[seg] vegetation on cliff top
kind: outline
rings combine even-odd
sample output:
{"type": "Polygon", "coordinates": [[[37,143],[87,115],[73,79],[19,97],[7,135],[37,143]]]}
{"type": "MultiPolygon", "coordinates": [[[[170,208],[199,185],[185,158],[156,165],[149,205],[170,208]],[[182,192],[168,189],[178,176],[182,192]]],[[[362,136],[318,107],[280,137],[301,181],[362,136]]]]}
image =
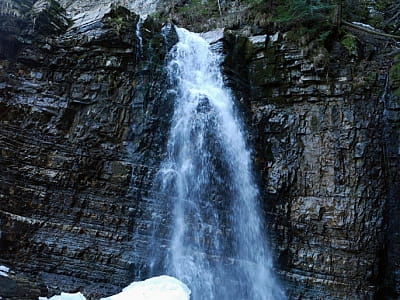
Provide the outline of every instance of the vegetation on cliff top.
{"type": "Polygon", "coordinates": [[[215,19],[222,18],[225,22],[235,20],[238,26],[247,24],[253,25],[262,19],[262,25],[288,28],[292,26],[298,26],[305,23],[327,21],[336,23],[342,18],[350,22],[361,22],[369,24],[386,32],[394,34],[399,31],[400,23],[400,2],[396,0],[285,0],[181,0],[173,2],[164,13],[173,19],[183,21],[189,27],[193,24],[203,24],[205,22],[215,23],[215,19]],[[237,14],[233,19],[232,14],[237,14]]]}
{"type": "Polygon", "coordinates": [[[349,57],[356,58],[359,52],[357,37],[344,27],[342,21],[359,22],[371,25],[387,33],[396,34],[396,29],[392,21],[399,17],[400,13],[392,9],[400,5],[397,0],[266,0],[177,0],[163,10],[158,12],[157,19],[162,20],[169,19],[180,26],[185,27],[193,31],[206,31],[221,27],[236,30],[241,30],[245,35],[250,34],[254,35],[268,33],[273,33],[278,31],[287,33],[286,37],[301,45],[308,55],[315,57],[319,57],[318,64],[327,64],[330,49],[335,41],[340,43],[349,57]],[[392,23],[387,23],[390,12],[392,23]]]}

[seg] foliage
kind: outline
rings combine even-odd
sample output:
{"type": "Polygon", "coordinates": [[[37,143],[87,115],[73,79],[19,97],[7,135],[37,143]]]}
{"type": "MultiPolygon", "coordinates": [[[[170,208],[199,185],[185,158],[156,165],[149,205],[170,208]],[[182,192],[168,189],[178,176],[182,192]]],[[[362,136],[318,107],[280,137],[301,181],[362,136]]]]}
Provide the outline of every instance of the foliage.
{"type": "Polygon", "coordinates": [[[353,22],[355,21],[364,23],[372,25],[374,27],[390,32],[395,33],[400,27],[400,1],[396,0],[374,0],[376,1],[368,0],[343,0],[343,19],[353,22]]]}
{"type": "Polygon", "coordinates": [[[396,91],[393,92],[399,97],[400,97],[400,54],[399,54],[394,58],[394,62],[390,70],[390,80],[391,84],[390,84],[392,89],[396,91]]]}
{"type": "Polygon", "coordinates": [[[301,24],[305,22],[331,19],[335,7],[341,7],[341,18],[350,22],[360,22],[373,25],[375,27],[381,28],[388,27],[392,32],[400,29],[400,1],[396,0],[240,0],[241,3],[256,10],[262,10],[269,15],[269,21],[281,26],[289,26],[301,24]]]}
{"type": "Polygon", "coordinates": [[[177,12],[182,15],[188,18],[188,20],[193,21],[197,21],[203,17],[213,17],[218,16],[219,12],[218,7],[218,2],[216,1],[208,1],[204,2],[201,0],[190,0],[187,4],[179,8],[178,8],[177,12]]]}
{"type": "Polygon", "coordinates": [[[272,15],[271,20],[272,21],[279,24],[279,23],[292,24],[300,22],[301,23],[312,20],[320,20],[326,18],[329,14],[333,6],[328,2],[320,0],[288,0],[284,1],[279,1],[278,5],[272,15]]]}
{"type": "Polygon", "coordinates": [[[350,55],[355,54],[356,54],[357,48],[357,40],[355,36],[349,33],[345,35],[341,41],[341,43],[347,50],[350,55]]]}
{"type": "Polygon", "coordinates": [[[258,6],[262,4],[265,4],[266,1],[264,0],[242,0],[241,3],[248,5],[252,7],[258,6]]]}
{"type": "Polygon", "coordinates": [[[400,32],[400,1],[396,1],[395,3],[392,3],[387,6],[387,10],[385,12],[385,17],[384,26],[388,28],[391,32],[396,33],[400,32]]]}
{"type": "Polygon", "coordinates": [[[382,12],[388,9],[394,2],[394,0],[376,0],[378,1],[373,1],[372,5],[376,11],[382,12]]]}
{"type": "Polygon", "coordinates": [[[366,23],[369,16],[369,9],[367,1],[363,0],[346,0],[342,1],[342,18],[348,21],[353,21],[366,23]]]}

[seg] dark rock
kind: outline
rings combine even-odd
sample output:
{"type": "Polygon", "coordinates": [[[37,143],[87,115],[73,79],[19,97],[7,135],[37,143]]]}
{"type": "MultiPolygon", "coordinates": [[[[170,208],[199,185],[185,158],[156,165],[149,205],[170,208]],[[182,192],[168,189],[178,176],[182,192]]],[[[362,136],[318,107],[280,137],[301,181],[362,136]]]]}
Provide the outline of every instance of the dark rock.
{"type": "Polygon", "coordinates": [[[44,293],[46,293],[45,287],[39,286],[35,283],[24,278],[14,276],[8,277],[0,276],[0,290],[2,299],[6,300],[10,299],[27,300],[36,299],[44,293]]]}
{"type": "MultiPolygon", "coordinates": [[[[387,188],[388,180],[395,180],[385,174],[388,169],[385,159],[385,143],[397,143],[397,133],[385,138],[384,131],[394,127],[385,123],[385,114],[390,124],[398,123],[397,114],[392,111],[385,113],[380,96],[384,89],[378,76],[366,77],[366,74],[376,74],[388,68],[390,60],[382,56],[365,57],[349,65],[340,51],[331,53],[330,61],[336,64],[319,67],[301,46],[285,38],[270,37],[268,43],[263,47],[256,43],[256,37],[240,43],[234,34],[225,35],[227,48],[224,68],[249,125],[250,142],[255,148],[254,158],[261,177],[261,185],[270,236],[277,262],[277,269],[291,299],[372,299],[379,296],[386,263],[394,272],[398,259],[394,250],[399,241],[394,236],[398,227],[394,216],[398,210],[394,188],[387,188]],[[385,260],[385,240],[391,247],[391,262],[385,260]],[[390,222],[393,233],[385,236],[385,222],[390,222]],[[391,217],[387,219],[386,210],[388,204],[391,208],[391,217]],[[391,202],[387,202],[388,195],[392,195],[391,202]]],[[[399,162],[390,158],[394,168],[399,162]]]]}
{"type": "MultiPolygon", "coordinates": [[[[143,43],[151,49],[138,55],[138,38],[135,33],[138,17],[122,7],[110,7],[95,23],[100,26],[87,28],[85,19],[80,27],[74,26],[64,34],[49,28],[43,21],[40,32],[49,36],[41,38],[39,34],[32,33],[35,43],[23,42],[15,55],[17,63],[1,62],[0,111],[1,120],[0,133],[1,152],[0,159],[0,186],[1,262],[6,262],[19,274],[48,286],[48,295],[61,292],[81,291],[90,299],[115,293],[132,281],[144,252],[133,253],[132,235],[145,221],[135,219],[151,184],[154,171],[161,159],[169,125],[169,117],[172,103],[164,95],[166,80],[164,70],[164,59],[167,52],[177,40],[173,29],[166,35],[155,20],[142,25],[150,34],[143,37],[143,43]]],[[[24,299],[17,293],[12,291],[13,281],[6,283],[13,299],[24,299]]],[[[36,298],[38,294],[32,292],[31,297],[36,298]]]]}

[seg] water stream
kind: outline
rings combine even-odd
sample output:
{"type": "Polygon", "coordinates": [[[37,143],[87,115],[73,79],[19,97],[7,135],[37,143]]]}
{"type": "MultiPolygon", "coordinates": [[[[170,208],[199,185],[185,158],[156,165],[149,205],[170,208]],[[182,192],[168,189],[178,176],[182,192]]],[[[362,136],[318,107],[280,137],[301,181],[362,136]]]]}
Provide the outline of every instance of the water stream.
{"type": "Polygon", "coordinates": [[[277,300],[286,298],[272,274],[272,264],[265,237],[265,229],[258,201],[259,193],[252,174],[252,164],[242,124],[235,111],[234,100],[231,91],[225,87],[220,69],[222,56],[211,51],[208,43],[198,35],[177,27],[179,41],[171,50],[169,63],[167,67],[175,102],[174,113],[167,146],[167,155],[157,175],[157,184],[166,206],[173,207],[168,253],[163,261],[163,269],[168,274],[176,277],[184,282],[192,289],[192,300],[265,300],[270,299],[277,300]]]}

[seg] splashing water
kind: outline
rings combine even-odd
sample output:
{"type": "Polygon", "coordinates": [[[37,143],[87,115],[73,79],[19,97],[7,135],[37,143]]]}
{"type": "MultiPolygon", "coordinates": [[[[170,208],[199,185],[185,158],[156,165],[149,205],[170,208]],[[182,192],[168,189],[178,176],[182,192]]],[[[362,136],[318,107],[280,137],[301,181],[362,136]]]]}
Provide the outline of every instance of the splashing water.
{"type": "Polygon", "coordinates": [[[170,53],[171,59],[168,65],[168,72],[173,88],[170,92],[175,94],[175,109],[167,147],[167,157],[163,162],[157,176],[158,189],[165,199],[173,208],[169,252],[164,261],[164,271],[186,283],[192,291],[192,300],[228,300],[274,300],[285,299],[285,296],[272,274],[272,264],[264,234],[265,231],[258,201],[258,190],[253,180],[250,153],[246,146],[242,125],[235,113],[233,97],[230,91],[224,85],[220,68],[222,57],[212,52],[208,43],[199,36],[184,29],[176,28],[179,40],[170,53]]]}

